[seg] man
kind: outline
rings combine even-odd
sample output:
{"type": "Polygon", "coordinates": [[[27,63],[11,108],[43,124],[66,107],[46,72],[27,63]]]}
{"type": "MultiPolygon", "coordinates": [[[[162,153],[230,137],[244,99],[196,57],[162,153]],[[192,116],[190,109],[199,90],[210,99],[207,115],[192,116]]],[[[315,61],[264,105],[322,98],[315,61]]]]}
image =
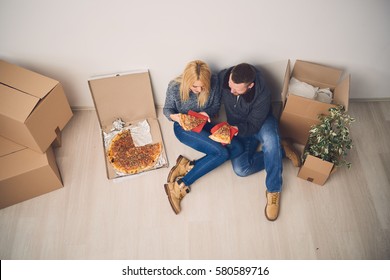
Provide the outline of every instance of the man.
{"type": "Polygon", "coordinates": [[[272,221],[276,220],[279,214],[280,196],[282,188],[282,159],[285,154],[293,162],[294,166],[300,166],[300,159],[299,155],[288,141],[280,141],[278,129],[278,120],[272,115],[271,104],[271,94],[260,71],[250,64],[242,63],[233,67],[221,71],[218,75],[220,85],[222,105],[224,104],[228,123],[238,129],[238,133],[237,138],[244,148],[244,152],[237,157],[232,159],[232,165],[235,172],[238,176],[248,176],[261,170],[265,169],[266,173],[266,193],[267,203],[265,209],[265,215],[268,220],[272,221]],[[256,151],[260,143],[262,145],[261,151],[256,151]]]}

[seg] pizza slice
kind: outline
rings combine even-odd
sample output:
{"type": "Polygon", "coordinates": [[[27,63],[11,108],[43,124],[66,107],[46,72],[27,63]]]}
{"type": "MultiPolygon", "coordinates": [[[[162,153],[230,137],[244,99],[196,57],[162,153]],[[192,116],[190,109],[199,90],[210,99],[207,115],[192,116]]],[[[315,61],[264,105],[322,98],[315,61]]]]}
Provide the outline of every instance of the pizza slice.
{"type": "Polygon", "coordinates": [[[156,165],[158,159],[161,153],[162,146],[161,143],[156,143],[152,144],[148,144],[143,146],[135,147],[127,151],[125,156],[123,158],[123,163],[121,167],[123,173],[130,174],[135,174],[149,169],[156,165]]]}
{"type": "Polygon", "coordinates": [[[111,141],[108,151],[109,156],[114,154],[119,153],[124,150],[127,150],[131,148],[135,147],[130,131],[126,129],[116,134],[114,138],[111,141]]]}
{"type": "Polygon", "coordinates": [[[180,113],[180,122],[179,122],[181,126],[184,130],[189,131],[206,122],[206,120],[199,118],[196,117],[191,115],[185,114],[180,113]]]}
{"type": "Polygon", "coordinates": [[[230,144],[231,142],[230,129],[230,125],[226,124],[224,124],[211,134],[209,137],[210,138],[215,141],[218,142],[225,144],[230,144]]]}

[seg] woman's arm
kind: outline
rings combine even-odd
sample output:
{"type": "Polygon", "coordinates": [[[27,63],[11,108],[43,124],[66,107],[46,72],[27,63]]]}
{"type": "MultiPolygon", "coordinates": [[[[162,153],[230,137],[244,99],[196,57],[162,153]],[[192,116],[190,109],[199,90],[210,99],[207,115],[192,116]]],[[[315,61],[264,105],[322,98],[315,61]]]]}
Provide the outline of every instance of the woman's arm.
{"type": "Polygon", "coordinates": [[[172,80],[169,84],[167,89],[165,103],[163,109],[163,113],[167,118],[169,120],[173,121],[177,121],[177,117],[173,116],[179,114],[177,106],[176,101],[178,94],[179,86],[178,88],[178,83],[172,80]]]}

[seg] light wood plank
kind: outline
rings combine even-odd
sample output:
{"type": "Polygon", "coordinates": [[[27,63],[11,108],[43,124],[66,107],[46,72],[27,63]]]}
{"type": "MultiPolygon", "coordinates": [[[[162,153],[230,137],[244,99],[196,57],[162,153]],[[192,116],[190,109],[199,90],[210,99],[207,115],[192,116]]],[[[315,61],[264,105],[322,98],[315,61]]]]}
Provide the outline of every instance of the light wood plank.
{"type": "MultiPolygon", "coordinates": [[[[106,178],[102,143],[95,111],[75,111],[74,117],[63,132],[63,146],[56,150],[57,161],[65,184],[64,188],[4,209],[0,210],[0,259],[390,259],[390,157],[390,125],[389,120],[390,102],[356,102],[350,104],[350,114],[358,119],[351,128],[355,146],[350,155],[352,169],[339,169],[324,186],[315,185],[296,177],[298,171],[288,160],[284,160],[284,186],[281,202],[281,214],[276,222],[268,222],[264,215],[265,198],[264,171],[245,178],[236,177],[229,161],[197,181],[192,187],[192,191],[182,202],[182,213],[175,215],[171,209],[163,188],[169,169],[165,168],[120,180],[110,180],[106,178]]],[[[179,153],[191,158],[199,158],[201,154],[181,144],[174,136],[171,123],[166,120],[159,108],[158,112],[169,162],[172,167],[179,153]]]]}

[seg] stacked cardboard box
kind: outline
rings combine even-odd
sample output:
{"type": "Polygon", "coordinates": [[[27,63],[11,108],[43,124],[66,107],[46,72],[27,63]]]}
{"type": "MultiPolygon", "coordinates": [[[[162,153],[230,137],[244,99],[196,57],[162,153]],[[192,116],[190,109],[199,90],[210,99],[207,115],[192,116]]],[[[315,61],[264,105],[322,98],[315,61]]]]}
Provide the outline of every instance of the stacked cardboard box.
{"type": "Polygon", "coordinates": [[[10,63],[0,60],[0,209],[62,187],[62,182],[51,145],[54,143],[58,145],[61,132],[72,116],[72,112],[60,83],[52,79],[10,63]]]}
{"type": "MultiPolygon", "coordinates": [[[[293,139],[295,143],[305,145],[308,139],[310,127],[319,123],[318,114],[329,114],[329,108],[338,104],[343,105],[348,111],[349,98],[350,75],[347,74],[342,77],[343,71],[336,68],[305,61],[297,60],[291,74],[290,67],[290,62],[288,62],[284,81],[282,96],[284,107],[280,119],[280,132],[282,137],[293,139]],[[329,88],[333,94],[333,100],[332,105],[315,100],[295,95],[288,92],[288,87],[291,76],[298,80],[319,88],[329,88]]],[[[320,185],[323,185],[334,170],[333,164],[312,156],[308,156],[298,173],[298,177],[320,185]]]]}

